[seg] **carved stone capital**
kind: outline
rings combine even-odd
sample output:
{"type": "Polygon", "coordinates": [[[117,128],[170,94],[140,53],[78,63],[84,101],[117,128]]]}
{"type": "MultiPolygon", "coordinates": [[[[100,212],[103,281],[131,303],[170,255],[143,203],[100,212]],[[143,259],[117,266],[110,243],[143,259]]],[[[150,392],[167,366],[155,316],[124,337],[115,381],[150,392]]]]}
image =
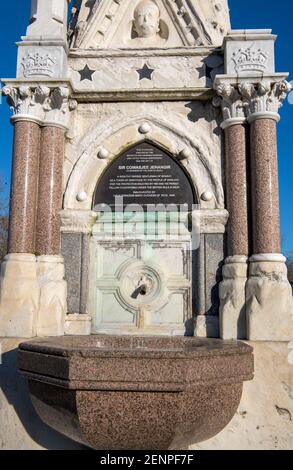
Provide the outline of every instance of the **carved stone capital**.
{"type": "Polygon", "coordinates": [[[13,114],[13,120],[21,119],[33,120],[41,123],[44,118],[44,104],[49,96],[50,94],[50,89],[46,86],[39,86],[32,88],[27,85],[21,85],[17,87],[9,86],[10,85],[3,87],[2,94],[7,97],[7,102],[13,114]]]}
{"type": "Polygon", "coordinates": [[[45,103],[44,108],[45,114],[44,125],[53,125],[62,127],[67,128],[68,126],[69,112],[77,108],[77,102],[70,99],[70,92],[69,88],[64,86],[60,86],[52,90],[48,98],[45,103]]]}
{"type": "Polygon", "coordinates": [[[238,84],[238,89],[242,97],[246,115],[249,121],[253,120],[258,117],[264,117],[268,116],[273,118],[275,114],[276,120],[279,120],[278,112],[291,89],[291,85],[285,80],[274,83],[268,80],[265,80],[255,84],[245,82],[238,84]]]}
{"type": "Polygon", "coordinates": [[[262,80],[255,83],[244,81],[240,81],[240,83],[230,83],[229,77],[225,80],[224,76],[214,85],[218,96],[214,98],[213,105],[222,107],[223,118],[222,129],[231,125],[243,122],[246,118],[250,122],[258,118],[264,118],[268,117],[278,121],[280,119],[278,112],[291,89],[291,85],[285,80],[276,81],[270,80],[262,80]]]}
{"type": "Polygon", "coordinates": [[[8,85],[3,88],[2,93],[7,99],[7,101],[13,114],[12,121],[23,120],[27,120],[34,121],[41,125],[54,125],[67,128],[68,124],[69,113],[77,107],[76,101],[70,99],[70,91],[68,86],[61,86],[52,88],[44,85],[33,86],[21,85],[8,85]]]}
{"type": "Polygon", "coordinates": [[[223,117],[223,122],[222,126],[224,129],[228,125],[234,123],[240,123],[245,121],[245,115],[244,104],[240,93],[237,87],[230,84],[226,82],[218,83],[216,87],[217,96],[214,100],[214,106],[221,106],[223,117]]]}

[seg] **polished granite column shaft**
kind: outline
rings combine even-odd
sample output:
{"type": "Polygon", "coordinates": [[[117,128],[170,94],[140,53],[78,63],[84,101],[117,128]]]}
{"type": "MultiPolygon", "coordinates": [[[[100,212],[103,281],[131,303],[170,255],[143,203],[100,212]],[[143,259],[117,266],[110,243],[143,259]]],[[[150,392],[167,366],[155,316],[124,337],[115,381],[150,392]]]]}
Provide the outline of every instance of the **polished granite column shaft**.
{"type": "Polygon", "coordinates": [[[272,253],[280,253],[280,225],[279,206],[278,183],[277,148],[276,122],[273,118],[261,118],[252,120],[250,130],[251,152],[251,179],[252,201],[253,223],[253,254],[272,253]]]}
{"type": "Polygon", "coordinates": [[[225,159],[226,181],[226,202],[229,215],[227,230],[228,237],[227,242],[227,248],[228,256],[225,261],[222,272],[223,278],[219,288],[220,304],[219,317],[220,315],[220,337],[223,339],[242,339],[246,337],[246,321],[245,292],[247,277],[247,260],[249,252],[248,207],[248,182],[247,159],[247,129],[244,117],[235,117],[223,122],[222,127],[225,133],[225,159]]]}
{"type": "Polygon", "coordinates": [[[38,255],[60,255],[60,213],[62,206],[62,184],[63,170],[64,148],[64,129],[48,125],[42,129],[41,142],[38,205],[36,251],[38,255]]]}
{"type": "Polygon", "coordinates": [[[247,256],[249,251],[248,236],[248,215],[247,180],[246,138],[246,128],[244,123],[240,123],[229,126],[225,129],[226,177],[226,190],[227,208],[229,213],[228,230],[228,256],[233,256],[240,255],[247,256]]]}
{"type": "Polygon", "coordinates": [[[38,179],[39,167],[40,126],[32,121],[16,121],[14,125],[14,136],[13,159],[12,178],[10,202],[9,234],[8,253],[35,253],[35,248],[36,208],[37,204],[38,179]]]}

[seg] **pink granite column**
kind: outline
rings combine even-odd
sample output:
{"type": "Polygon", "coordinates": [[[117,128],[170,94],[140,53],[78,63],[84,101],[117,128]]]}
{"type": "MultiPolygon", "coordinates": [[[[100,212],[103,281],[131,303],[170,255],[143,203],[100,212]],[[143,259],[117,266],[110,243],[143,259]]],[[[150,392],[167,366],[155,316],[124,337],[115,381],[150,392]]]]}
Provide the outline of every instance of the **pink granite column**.
{"type": "Polygon", "coordinates": [[[251,125],[250,131],[251,159],[251,180],[252,200],[253,222],[253,254],[272,253],[280,253],[281,249],[280,238],[280,226],[279,205],[278,182],[277,148],[276,125],[276,119],[271,118],[267,118],[263,115],[259,118],[252,115],[250,119],[251,125]]]}
{"type": "Polygon", "coordinates": [[[37,230],[36,251],[38,255],[60,255],[60,213],[62,206],[62,185],[63,171],[64,149],[64,129],[60,127],[48,125],[43,127],[41,137],[40,165],[39,182],[38,211],[37,220],[37,230]]]}
{"type": "Polygon", "coordinates": [[[13,157],[12,180],[10,202],[9,236],[8,249],[8,253],[35,253],[35,239],[37,195],[38,185],[39,159],[40,135],[40,128],[38,124],[32,121],[24,120],[15,121],[14,128],[14,140],[13,157]]]}
{"type": "Polygon", "coordinates": [[[249,247],[248,238],[248,209],[247,186],[247,169],[246,146],[246,128],[244,122],[240,122],[227,126],[223,125],[225,132],[225,149],[226,171],[226,190],[227,208],[229,213],[228,230],[228,256],[235,256],[239,255],[248,256],[249,247]]]}

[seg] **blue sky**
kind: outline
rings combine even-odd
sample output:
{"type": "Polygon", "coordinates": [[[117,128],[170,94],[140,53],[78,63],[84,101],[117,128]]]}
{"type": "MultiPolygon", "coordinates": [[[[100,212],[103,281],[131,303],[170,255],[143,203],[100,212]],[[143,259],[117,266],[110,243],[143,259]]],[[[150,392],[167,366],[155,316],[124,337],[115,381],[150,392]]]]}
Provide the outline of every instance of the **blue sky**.
{"type": "MultiPolygon", "coordinates": [[[[273,32],[279,36],[276,46],[276,67],[278,72],[292,72],[291,80],[293,80],[292,25],[293,15],[293,0],[283,0],[281,9],[276,8],[276,1],[269,0],[230,0],[231,20],[233,29],[249,29],[272,28],[273,32]]],[[[293,195],[293,160],[292,156],[293,144],[293,92],[291,93],[292,105],[287,100],[281,111],[282,118],[278,128],[279,171],[280,183],[281,225],[281,233],[284,253],[293,252],[293,219],[292,215],[293,195]]],[[[5,14],[0,15],[0,30],[1,34],[0,49],[1,62],[0,67],[0,77],[5,78],[15,78],[16,60],[16,48],[15,44],[25,32],[29,14],[30,0],[10,0],[5,7],[5,14]]],[[[10,112],[8,107],[4,102],[0,107],[0,173],[3,177],[8,192],[10,180],[12,137],[13,128],[9,123],[10,112]]]]}

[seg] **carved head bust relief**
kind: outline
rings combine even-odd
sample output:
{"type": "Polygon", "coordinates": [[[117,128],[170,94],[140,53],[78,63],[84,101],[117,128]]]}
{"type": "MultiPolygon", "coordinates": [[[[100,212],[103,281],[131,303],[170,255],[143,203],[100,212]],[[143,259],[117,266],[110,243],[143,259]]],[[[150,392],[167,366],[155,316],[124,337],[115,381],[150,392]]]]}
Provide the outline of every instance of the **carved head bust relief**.
{"type": "Polygon", "coordinates": [[[159,33],[160,29],[160,11],[157,5],[151,0],[142,0],[137,6],[134,12],[134,28],[135,32],[139,38],[150,38],[154,37],[159,33]]]}

